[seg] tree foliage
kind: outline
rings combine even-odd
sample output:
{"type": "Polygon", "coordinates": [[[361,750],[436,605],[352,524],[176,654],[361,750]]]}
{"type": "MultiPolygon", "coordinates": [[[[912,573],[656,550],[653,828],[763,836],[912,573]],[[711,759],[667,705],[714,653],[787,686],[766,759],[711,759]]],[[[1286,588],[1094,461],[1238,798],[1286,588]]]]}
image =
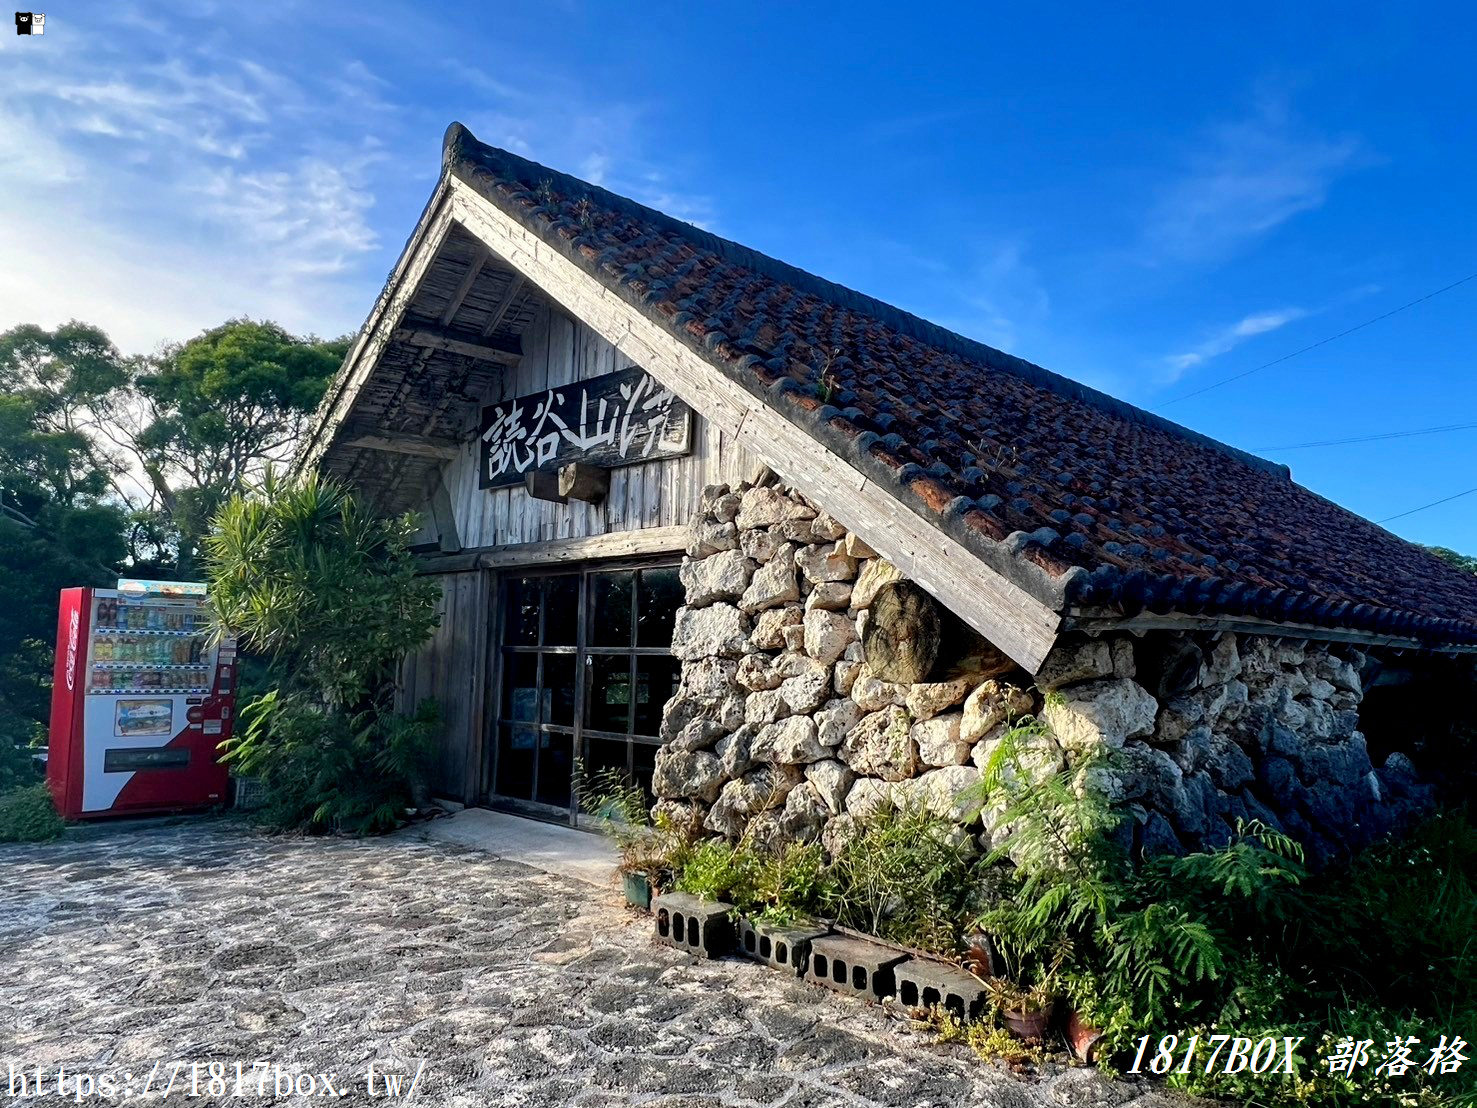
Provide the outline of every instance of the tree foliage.
{"type": "Polygon", "coordinates": [[[259,486],[226,502],[206,543],[206,566],[212,604],[223,624],[271,659],[275,678],[282,687],[311,693],[330,706],[352,709],[380,694],[400,657],[424,643],[435,627],[439,590],[435,580],[417,575],[408,546],[417,524],[413,515],[384,520],[371,513],[342,484],[312,474],[287,482],[270,471],[259,486]]]}
{"type": "Polygon", "coordinates": [[[347,340],[296,338],[273,323],[233,320],[153,356],[125,357],[99,328],[73,320],[53,330],[27,324],[0,334],[0,597],[0,787],[35,776],[27,748],[41,740],[48,716],[58,592],[69,585],[107,586],[123,572],[136,576],[192,579],[194,556],[212,514],[226,498],[290,450],[347,348],[347,340]]]}
{"type": "Polygon", "coordinates": [[[1427,546],[1427,550],[1438,557],[1454,566],[1467,572],[1477,574],[1477,557],[1470,556],[1442,546],[1427,546]]]}
{"type": "Polygon", "coordinates": [[[324,341],[296,338],[275,324],[238,318],[212,329],[153,358],[134,380],[143,415],[133,435],[133,447],[161,510],[173,524],[181,569],[188,569],[211,518],[230,495],[263,475],[267,466],[285,459],[316,407],[347,349],[347,340],[324,341]]]}
{"type": "Polygon", "coordinates": [[[111,487],[107,465],[87,431],[98,410],[127,379],[121,361],[101,331],[72,322],[51,333],[30,325],[0,335],[0,550],[0,698],[0,790],[35,778],[28,748],[41,740],[49,713],[50,682],[59,590],[67,586],[108,584],[125,558],[126,512],[106,498],[111,487]]]}
{"type": "Polygon", "coordinates": [[[228,759],[264,780],[271,798],[267,817],[281,826],[336,827],[363,833],[394,827],[408,803],[418,799],[435,718],[434,705],[422,704],[411,718],[394,714],[391,695],[397,661],[427,640],[436,625],[439,588],[434,580],[416,575],[408,544],[415,530],[414,517],[376,518],[341,485],[313,474],[286,482],[269,470],[260,485],[225,502],[206,541],[206,567],[213,606],[223,626],[241,636],[244,645],[269,658],[269,689],[242,707],[243,729],[225,746],[228,759]]]}

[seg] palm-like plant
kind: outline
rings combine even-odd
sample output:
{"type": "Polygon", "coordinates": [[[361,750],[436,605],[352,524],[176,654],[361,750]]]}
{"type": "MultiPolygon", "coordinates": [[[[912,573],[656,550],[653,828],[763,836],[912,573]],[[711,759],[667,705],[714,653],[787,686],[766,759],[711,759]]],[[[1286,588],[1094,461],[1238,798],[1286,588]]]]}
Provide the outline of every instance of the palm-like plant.
{"type": "Polygon", "coordinates": [[[267,657],[273,687],[242,707],[242,730],[222,748],[242,771],[262,776],[269,789],[269,812],[278,823],[343,826],[367,832],[395,825],[408,802],[421,799],[422,774],[435,724],[434,706],[425,703],[408,719],[392,712],[393,679],[398,660],[427,640],[436,624],[436,582],[416,575],[408,543],[416,525],[412,516],[379,519],[338,483],[311,474],[290,482],[269,471],[261,485],[222,506],[206,544],[210,593],[219,624],[240,637],[244,647],[267,657]]]}

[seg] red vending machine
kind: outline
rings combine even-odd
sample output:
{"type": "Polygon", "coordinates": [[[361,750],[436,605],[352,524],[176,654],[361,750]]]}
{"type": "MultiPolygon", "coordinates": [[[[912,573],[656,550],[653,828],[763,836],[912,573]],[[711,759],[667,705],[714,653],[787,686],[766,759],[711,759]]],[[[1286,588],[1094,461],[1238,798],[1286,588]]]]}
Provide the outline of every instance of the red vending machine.
{"type": "Polygon", "coordinates": [[[234,639],[211,645],[203,584],[121,580],[116,590],[73,588],[61,592],[47,767],[48,783],[59,812],[67,819],[200,808],[226,803],[229,770],[219,763],[217,747],[232,731],[236,664],[234,639]]]}

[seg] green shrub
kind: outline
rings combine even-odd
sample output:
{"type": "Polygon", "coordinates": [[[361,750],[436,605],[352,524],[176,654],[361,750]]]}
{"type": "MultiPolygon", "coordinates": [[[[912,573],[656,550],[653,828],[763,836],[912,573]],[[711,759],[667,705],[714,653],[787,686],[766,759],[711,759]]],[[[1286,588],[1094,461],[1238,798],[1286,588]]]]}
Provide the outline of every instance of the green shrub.
{"type": "Polygon", "coordinates": [[[720,838],[709,838],[698,843],[677,876],[675,889],[709,900],[730,902],[743,911],[749,909],[755,901],[755,877],[760,865],[759,858],[746,841],[734,844],[720,838]]]}
{"type": "Polygon", "coordinates": [[[1432,1076],[1419,1067],[1443,1035],[1464,1035],[1477,1025],[1477,834],[1464,813],[1441,813],[1401,841],[1382,844],[1348,864],[1309,878],[1297,843],[1257,823],[1244,825],[1231,845],[1178,858],[1129,859],[1099,783],[1112,769],[1111,756],[1091,758],[1050,774],[1033,773],[1028,759],[1037,726],[1029,720],[998,747],[983,776],[981,801],[994,806],[1009,830],[989,861],[1015,860],[1002,896],[981,913],[979,924],[996,939],[1019,986],[1048,979],[1087,1020],[1106,1031],[1108,1063],[1130,1061],[1138,1037],[1226,1034],[1252,1039],[1303,1036],[1296,1075],[1204,1074],[1209,1048],[1201,1044],[1198,1071],[1171,1075],[1168,1082],[1187,1091],[1249,1105],[1343,1108],[1357,1104],[1477,1105],[1477,1067],[1432,1076]],[[1346,1038],[1372,1041],[1370,1064],[1349,1077],[1330,1074],[1325,1059],[1334,1044],[1346,1038]],[[1374,1073],[1389,1041],[1412,1036],[1419,1040],[1417,1066],[1398,1078],[1374,1073]]]}
{"type": "Polygon", "coordinates": [[[63,833],[65,826],[53,803],[48,787],[45,782],[14,789],[0,795],[0,842],[38,842],[56,839],[63,833]]]}
{"type": "Polygon", "coordinates": [[[406,809],[421,802],[426,770],[440,716],[434,701],[422,701],[413,717],[370,711],[348,715],[296,694],[282,697],[274,689],[248,704],[241,713],[242,731],[222,745],[225,760],[241,772],[261,778],[267,798],[256,818],[275,829],[331,830],[363,835],[392,829],[402,824],[406,809]]]}
{"type": "Polygon", "coordinates": [[[980,904],[980,884],[974,877],[973,851],[966,837],[961,839],[954,824],[918,807],[885,809],[866,821],[833,858],[824,898],[827,913],[846,926],[897,942],[950,956],[959,954],[966,922],[980,904]]]}
{"type": "Polygon", "coordinates": [[[679,821],[664,812],[654,815],[649,807],[646,793],[625,771],[609,768],[589,776],[581,763],[576,763],[574,775],[575,795],[582,811],[600,821],[600,829],[615,841],[620,854],[619,868],[622,873],[645,876],[654,891],[673,888],[679,873],[686,867],[700,837],[700,825],[692,821],[679,821]]]}
{"type": "Polygon", "coordinates": [[[408,718],[393,711],[394,676],[401,657],[426,641],[437,622],[438,583],[418,575],[407,544],[416,527],[413,517],[379,519],[339,483],[309,475],[287,483],[271,474],[247,496],[233,496],[218,513],[206,545],[211,601],[222,625],[241,637],[243,648],[266,662],[250,674],[262,691],[242,706],[243,731],[222,748],[241,773],[260,775],[267,793],[262,819],[275,826],[372,832],[397,827],[407,808],[425,803],[425,769],[437,723],[434,705],[425,701],[408,718]]]}

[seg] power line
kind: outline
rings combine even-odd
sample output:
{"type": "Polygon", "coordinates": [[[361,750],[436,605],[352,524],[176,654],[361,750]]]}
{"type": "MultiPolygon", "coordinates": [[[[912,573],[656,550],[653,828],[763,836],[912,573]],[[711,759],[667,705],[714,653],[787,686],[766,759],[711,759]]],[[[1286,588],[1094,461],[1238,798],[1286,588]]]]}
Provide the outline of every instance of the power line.
{"type": "Polygon", "coordinates": [[[1376,521],[1377,523],[1382,524],[1414,514],[1425,510],[1472,494],[1477,492],[1477,488],[1472,488],[1405,511],[1376,521]]]}
{"type": "Polygon", "coordinates": [[[1400,306],[1319,341],[1263,364],[1214,382],[1166,401],[1149,409],[1156,411],[1234,382],[1302,355],[1398,314],[1469,282],[1477,278],[1476,271],[1454,282],[1400,306]]]}
{"type": "Polygon", "coordinates": [[[1376,441],[1471,429],[1477,428],[1477,422],[1447,425],[1354,437],[1275,446],[1254,447],[1252,452],[1275,452],[1376,441]]]}

